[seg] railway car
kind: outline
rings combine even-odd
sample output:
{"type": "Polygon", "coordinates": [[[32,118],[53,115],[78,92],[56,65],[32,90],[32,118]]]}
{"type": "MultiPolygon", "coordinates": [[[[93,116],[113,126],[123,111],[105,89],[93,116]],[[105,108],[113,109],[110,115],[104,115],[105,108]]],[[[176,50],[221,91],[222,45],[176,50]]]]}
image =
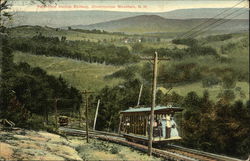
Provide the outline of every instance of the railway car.
{"type": "MultiPolygon", "coordinates": [[[[126,139],[131,141],[138,142],[146,143],[148,141],[148,137],[150,129],[150,118],[151,108],[149,107],[143,107],[139,108],[131,108],[127,110],[123,111],[120,112],[120,116],[119,133],[123,135],[126,139]]],[[[177,140],[181,139],[181,138],[178,131],[176,122],[174,120],[174,116],[176,112],[180,112],[184,109],[178,107],[168,106],[157,106],[154,110],[153,134],[153,143],[170,141],[171,140],[177,140]]]]}
{"type": "Polygon", "coordinates": [[[59,116],[59,125],[62,126],[67,126],[69,123],[69,118],[66,116],[59,116]]]}

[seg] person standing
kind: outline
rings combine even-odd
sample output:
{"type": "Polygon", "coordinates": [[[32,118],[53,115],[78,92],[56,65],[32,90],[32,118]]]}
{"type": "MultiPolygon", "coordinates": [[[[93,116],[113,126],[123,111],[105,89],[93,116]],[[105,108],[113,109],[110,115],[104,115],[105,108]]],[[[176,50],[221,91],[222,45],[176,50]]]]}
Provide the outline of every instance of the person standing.
{"type": "Polygon", "coordinates": [[[172,116],[170,119],[171,126],[171,130],[170,137],[178,137],[179,135],[177,128],[177,126],[172,116]]]}
{"type": "Polygon", "coordinates": [[[170,138],[171,128],[171,124],[170,115],[166,115],[166,138],[170,138]]]}
{"type": "Polygon", "coordinates": [[[166,138],[166,118],[164,114],[161,119],[162,131],[162,137],[165,138],[166,138]]]}

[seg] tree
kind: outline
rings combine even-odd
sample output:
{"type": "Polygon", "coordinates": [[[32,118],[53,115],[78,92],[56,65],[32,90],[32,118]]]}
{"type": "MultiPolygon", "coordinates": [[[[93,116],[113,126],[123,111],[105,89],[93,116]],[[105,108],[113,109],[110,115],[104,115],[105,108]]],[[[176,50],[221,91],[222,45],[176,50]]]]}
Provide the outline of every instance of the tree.
{"type": "Polygon", "coordinates": [[[227,89],[232,88],[234,88],[236,85],[236,79],[234,74],[232,73],[227,73],[223,78],[223,87],[227,89]]]}
{"type": "Polygon", "coordinates": [[[6,38],[2,38],[4,39],[0,39],[0,44],[3,44],[2,48],[1,61],[2,66],[1,73],[1,82],[0,87],[1,85],[0,94],[0,98],[1,96],[0,102],[1,110],[5,111],[11,98],[13,97],[13,90],[11,89],[12,79],[11,79],[15,74],[15,69],[14,71],[15,66],[13,62],[13,58],[12,51],[6,38]]]}
{"type": "MultiPolygon", "coordinates": [[[[112,87],[106,87],[102,89],[97,97],[101,99],[102,100],[100,106],[101,107],[99,113],[97,120],[97,129],[102,130],[109,129],[114,130],[118,130],[119,120],[119,113],[120,111],[128,109],[130,107],[135,107],[137,104],[138,97],[141,83],[143,83],[140,80],[136,79],[132,80],[129,80],[123,83],[111,88],[112,87]]],[[[143,93],[141,98],[140,105],[145,105],[150,106],[150,98],[151,92],[150,87],[145,87],[144,85],[143,93]]]]}
{"type": "Polygon", "coordinates": [[[200,103],[200,99],[198,95],[197,96],[196,92],[192,91],[191,93],[190,91],[184,99],[183,106],[187,108],[195,109],[199,108],[200,103]]]}
{"type": "Polygon", "coordinates": [[[65,42],[66,40],[66,36],[62,36],[61,39],[61,41],[65,42]]]}
{"type": "MultiPolygon", "coordinates": [[[[11,9],[12,3],[11,5],[12,1],[10,0],[3,0],[2,2],[1,0],[0,7],[0,33],[4,33],[6,28],[5,26],[7,22],[8,23],[10,21],[13,15],[6,11],[10,9],[11,9]]],[[[46,4],[54,2],[56,0],[35,0],[35,1],[39,2],[44,5],[46,5],[46,4]]],[[[32,2],[34,0],[29,0],[32,2]]]]}
{"type": "Polygon", "coordinates": [[[164,93],[160,90],[157,90],[156,95],[156,105],[162,105],[162,101],[164,97],[164,93]]]}
{"type": "Polygon", "coordinates": [[[73,101],[66,103],[65,102],[59,107],[62,109],[73,106],[77,108],[80,106],[81,100],[81,95],[79,91],[73,87],[69,87],[67,83],[62,77],[56,78],[54,76],[50,76],[42,69],[37,67],[33,68],[28,64],[23,62],[18,64],[13,63],[13,58],[12,51],[7,39],[1,39],[1,43],[3,44],[2,51],[0,51],[2,57],[1,58],[2,66],[1,75],[2,81],[1,79],[0,97],[1,95],[0,104],[1,106],[0,117],[10,119],[18,126],[26,126],[25,122],[27,123],[32,115],[37,114],[35,115],[44,116],[44,120],[48,121],[48,114],[53,108],[54,98],[58,98],[69,99],[73,101]]]}
{"type": "Polygon", "coordinates": [[[142,44],[140,43],[137,43],[133,44],[132,48],[134,53],[138,53],[142,52],[142,51],[144,48],[142,44]]]}
{"type": "Polygon", "coordinates": [[[224,90],[224,91],[218,94],[217,98],[220,98],[220,102],[221,101],[226,104],[227,104],[234,100],[235,99],[235,95],[233,90],[224,90]]]}
{"type": "Polygon", "coordinates": [[[6,26],[5,28],[5,26],[8,21],[11,20],[12,15],[7,12],[6,10],[10,9],[11,7],[11,5],[8,0],[4,0],[3,3],[1,0],[0,7],[0,33],[5,33],[6,26]]]}

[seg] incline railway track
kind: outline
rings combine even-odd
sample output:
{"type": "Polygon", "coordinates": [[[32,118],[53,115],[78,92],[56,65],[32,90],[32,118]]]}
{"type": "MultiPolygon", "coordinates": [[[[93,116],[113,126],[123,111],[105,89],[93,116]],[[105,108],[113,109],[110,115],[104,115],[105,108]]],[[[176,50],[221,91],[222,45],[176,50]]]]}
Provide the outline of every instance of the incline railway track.
{"type": "MultiPolygon", "coordinates": [[[[154,147],[152,151],[153,155],[158,156],[164,158],[168,160],[189,161],[242,161],[242,160],[225,156],[196,150],[179,146],[173,145],[167,145],[169,146],[159,149],[154,147]]],[[[128,141],[120,135],[119,134],[100,131],[90,131],[89,133],[89,137],[101,139],[102,140],[111,142],[131,147],[138,150],[145,152],[147,152],[148,148],[147,146],[140,144],[128,141]]],[[[86,135],[86,131],[73,129],[65,128],[60,127],[59,130],[64,133],[69,135],[73,135],[77,136],[86,135]]]]}

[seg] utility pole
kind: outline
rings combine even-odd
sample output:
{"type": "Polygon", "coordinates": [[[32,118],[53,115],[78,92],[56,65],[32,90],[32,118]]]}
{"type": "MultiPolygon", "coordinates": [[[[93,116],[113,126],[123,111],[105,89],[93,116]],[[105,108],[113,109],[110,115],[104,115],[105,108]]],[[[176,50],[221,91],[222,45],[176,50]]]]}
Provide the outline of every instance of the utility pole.
{"type": "Polygon", "coordinates": [[[55,98],[54,101],[54,106],[55,114],[55,118],[56,128],[58,128],[58,115],[57,108],[58,98],[55,98]]]}
{"type": "MultiPolygon", "coordinates": [[[[55,120],[56,128],[58,128],[58,109],[57,111],[58,107],[57,109],[58,104],[58,100],[65,100],[60,98],[59,98],[56,98],[52,99],[45,99],[48,100],[54,101],[54,106],[55,120]]],[[[46,111],[46,114],[48,114],[48,111],[46,111]]]]}
{"type": "Polygon", "coordinates": [[[141,95],[142,94],[143,84],[141,84],[140,90],[138,98],[137,107],[139,107],[141,95]]]}
{"type": "Polygon", "coordinates": [[[95,92],[85,90],[82,92],[85,96],[85,111],[86,109],[85,114],[85,118],[86,122],[85,120],[86,126],[86,140],[88,144],[89,142],[88,127],[88,94],[93,93],[95,92]]]}
{"type": "Polygon", "coordinates": [[[156,92],[157,76],[157,71],[158,57],[157,52],[155,52],[153,66],[154,64],[153,70],[153,74],[152,91],[152,103],[150,117],[150,131],[149,136],[148,151],[148,155],[151,156],[152,154],[152,144],[153,132],[153,128],[154,114],[155,102],[156,96],[156,92]]]}
{"type": "Polygon", "coordinates": [[[153,73],[152,90],[152,103],[150,117],[150,127],[148,146],[148,155],[151,156],[152,154],[152,147],[153,131],[153,126],[154,116],[154,112],[156,96],[157,77],[157,66],[159,61],[157,60],[171,60],[168,58],[162,58],[158,59],[158,55],[156,51],[153,58],[142,58],[142,60],[151,60],[149,61],[153,60],[153,73]]]}
{"type": "Polygon", "coordinates": [[[96,111],[95,116],[93,128],[94,131],[95,129],[95,127],[98,114],[99,107],[100,101],[100,99],[98,99],[96,111]]]}

